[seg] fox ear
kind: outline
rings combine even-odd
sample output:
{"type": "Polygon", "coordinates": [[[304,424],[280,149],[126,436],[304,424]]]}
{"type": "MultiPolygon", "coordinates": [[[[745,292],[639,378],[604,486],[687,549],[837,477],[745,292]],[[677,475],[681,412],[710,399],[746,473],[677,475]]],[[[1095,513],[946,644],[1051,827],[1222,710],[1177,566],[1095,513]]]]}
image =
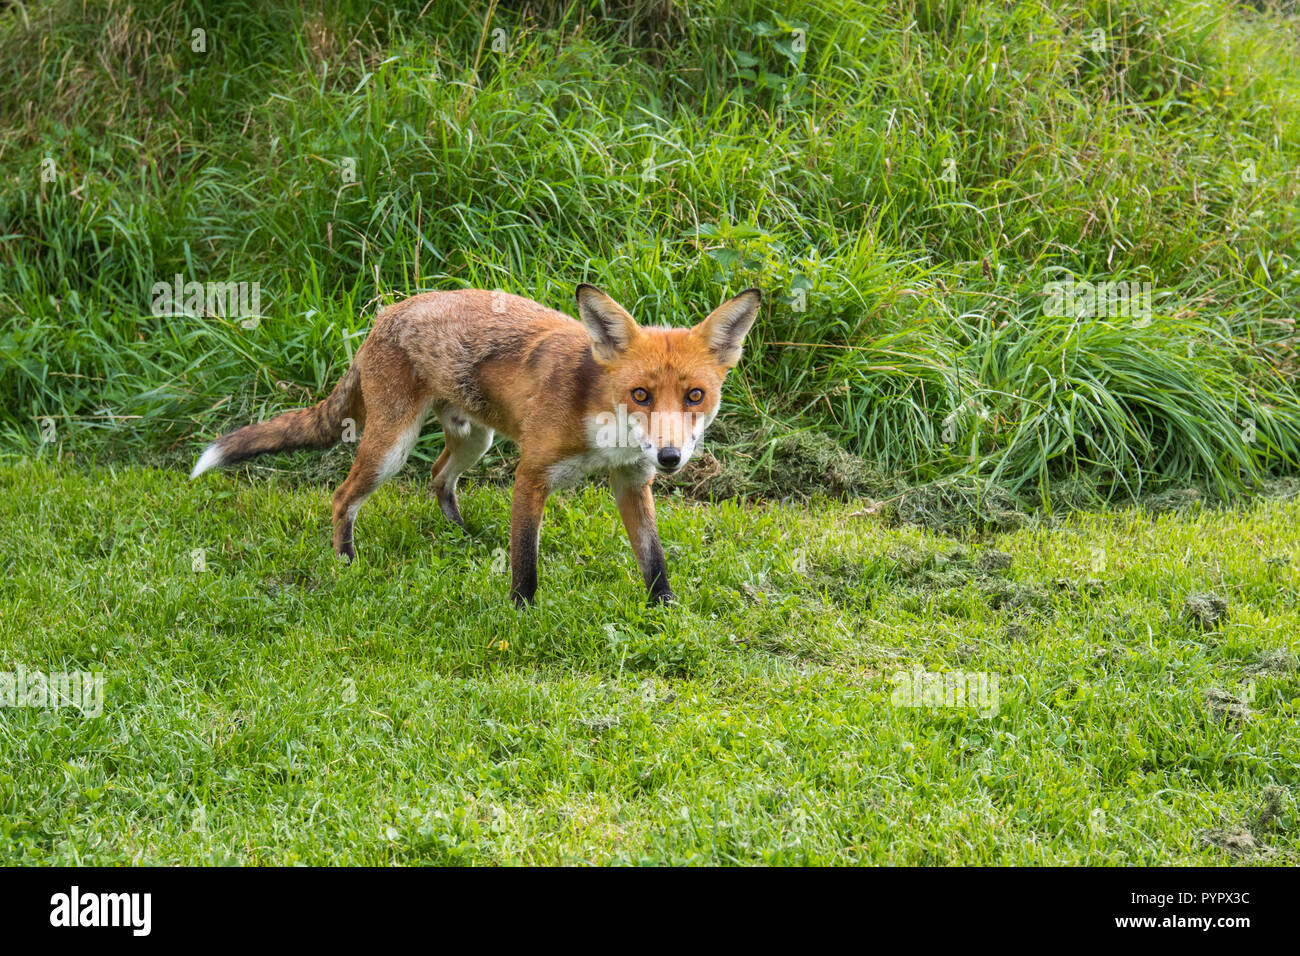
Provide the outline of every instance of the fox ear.
{"type": "Polygon", "coordinates": [[[629,313],[604,292],[594,286],[585,283],[577,286],[576,293],[579,315],[592,341],[593,354],[597,361],[603,364],[616,361],[639,334],[639,328],[629,313]]]}
{"type": "Polygon", "coordinates": [[[703,339],[707,347],[714,353],[719,364],[727,368],[736,365],[741,357],[743,340],[757,317],[762,296],[759,289],[751,287],[721,305],[692,330],[693,334],[703,339]]]}

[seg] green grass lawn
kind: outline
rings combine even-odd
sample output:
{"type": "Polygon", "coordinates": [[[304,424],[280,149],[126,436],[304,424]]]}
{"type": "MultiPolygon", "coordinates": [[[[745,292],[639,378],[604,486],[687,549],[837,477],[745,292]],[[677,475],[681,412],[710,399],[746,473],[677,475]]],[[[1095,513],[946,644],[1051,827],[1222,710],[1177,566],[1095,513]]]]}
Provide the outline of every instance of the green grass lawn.
{"type": "Polygon", "coordinates": [[[593,487],[552,499],[543,536],[540,606],[520,614],[506,600],[507,493],[470,484],[461,498],[471,536],[449,527],[419,477],[381,488],[357,520],[358,564],[341,567],[328,549],[328,488],[270,476],[211,475],[191,484],[179,473],[140,469],[88,470],[28,461],[0,467],[0,670],[102,671],[106,681],[102,717],[67,709],[0,708],[0,863],[663,863],[1130,864],[1297,862],[1300,681],[1296,653],[1300,502],[1268,500],[1238,511],[1084,516],[987,538],[956,539],[896,526],[858,504],[761,505],[661,499],[661,526],[679,605],[650,610],[607,491],[593,487]],[[975,707],[907,707],[898,700],[897,671],[981,674],[998,692],[975,707]],[[1229,601],[1225,615],[1187,616],[1187,597],[1211,592],[1229,601]]]}

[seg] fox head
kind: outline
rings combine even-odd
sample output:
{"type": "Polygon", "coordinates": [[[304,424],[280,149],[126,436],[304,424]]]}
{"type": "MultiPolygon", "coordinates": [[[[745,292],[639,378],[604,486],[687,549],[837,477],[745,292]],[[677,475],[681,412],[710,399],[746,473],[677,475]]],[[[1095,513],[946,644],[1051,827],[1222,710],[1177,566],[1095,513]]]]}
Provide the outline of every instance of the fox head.
{"type": "Polygon", "coordinates": [[[741,357],[744,337],[757,317],[762,292],[752,287],[724,303],[693,328],[641,327],[618,303],[593,285],[581,284],[576,291],[579,315],[591,339],[593,356],[606,372],[611,402],[621,421],[626,408],[627,440],[635,442],[652,465],[661,473],[673,474],[687,463],[719,408],[723,379],[741,357]]]}

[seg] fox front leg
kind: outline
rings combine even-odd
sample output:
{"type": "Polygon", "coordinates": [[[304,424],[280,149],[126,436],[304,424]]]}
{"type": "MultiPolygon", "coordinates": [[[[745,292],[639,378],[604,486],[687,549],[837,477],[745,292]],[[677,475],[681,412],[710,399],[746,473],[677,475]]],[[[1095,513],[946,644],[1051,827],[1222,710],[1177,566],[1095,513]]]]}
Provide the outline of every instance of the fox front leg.
{"type": "Polygon", "coordinates": [[[611,473],[611,483],[618,509],[647,589],[650,605],[672,603],[676,598],[668,583],[665,557],[658,533],[651,484],[653,473],[638,465],[628,468],[616,470],[611,473]]]}
{"type": "Polygon", "coordinates": [[[538,578],[537,569],[540,531],[546,499],[549,491],[544,472],[526,469],[521,465],[516,472],[512,503],[510,553],[512,583],[511,596],[517,607],[534,604],[538,578]]]}

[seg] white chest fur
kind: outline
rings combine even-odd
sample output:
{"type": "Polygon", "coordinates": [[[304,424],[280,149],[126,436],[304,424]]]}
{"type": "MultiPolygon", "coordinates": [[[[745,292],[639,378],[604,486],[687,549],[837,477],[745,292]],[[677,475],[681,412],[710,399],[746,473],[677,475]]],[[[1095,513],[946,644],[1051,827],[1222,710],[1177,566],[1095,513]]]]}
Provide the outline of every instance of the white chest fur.
{"type": "Polygon", "coordinates": [[[639,447],[614,447],[593,449],[564,459],[550,467],[546,472],[551,489],[571,487],[587,475],[597,472],[607,472],[644,463],[646,470],[652,470],[652,466],[639,447]]]}

